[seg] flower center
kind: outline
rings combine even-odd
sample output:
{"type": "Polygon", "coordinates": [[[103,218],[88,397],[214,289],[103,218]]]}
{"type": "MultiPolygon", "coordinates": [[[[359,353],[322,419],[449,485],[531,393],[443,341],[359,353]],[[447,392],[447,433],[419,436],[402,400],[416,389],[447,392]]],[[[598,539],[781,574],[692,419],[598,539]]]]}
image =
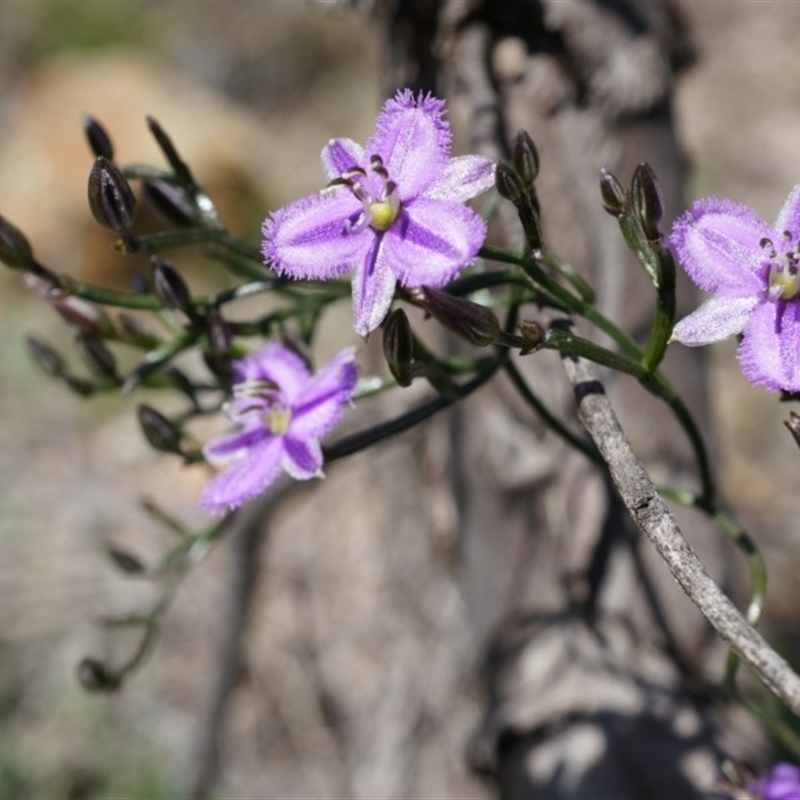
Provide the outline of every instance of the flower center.
{"type": "Polygon", "coordinates": [[[784,230],[781,252],[779,253],[771,239],[765,237],[760,242],[761,249],[768,251],[770,262],[769,270],[767,278],[768,284],[767,290],[768,298],[773,301],[783,300],[787,301],[797,299],[800,295],[800,241],[792,246],[792,233],[784,230]]]}
{"type": "Polygon", "coordinates": [[[273,435],[280,436],[285,434],[288,430],[292,415],[291,409],[278,406],[274,406],[266,412],[264,419],[267,427],[273,435]]]}
{"type": "Polygon", "coordinates": [[[292,417],[292,409],[284,404],[283,397],[277,384],[269,380],[249,379],[233,386],[233,395],[235,400],[247,402],[240,403],[236,411],[237,416],[242,417],[255,412],[271,433],[277,436],[285,435],[288,430],[292,417]]]}
{"type": "Polygon", "coordinates": [[[387,231],[398,217],[401,206],[397,191],[397,185],[389,176],[380,156],[376,154],[371,156],[369,172],[357,166],[351,167],[340,176],[329,183],[328,187],[347,186],[361,202],[365,212],[349,225],[349,232],[358,232],[369,226],[379,232],[387,231]]]}

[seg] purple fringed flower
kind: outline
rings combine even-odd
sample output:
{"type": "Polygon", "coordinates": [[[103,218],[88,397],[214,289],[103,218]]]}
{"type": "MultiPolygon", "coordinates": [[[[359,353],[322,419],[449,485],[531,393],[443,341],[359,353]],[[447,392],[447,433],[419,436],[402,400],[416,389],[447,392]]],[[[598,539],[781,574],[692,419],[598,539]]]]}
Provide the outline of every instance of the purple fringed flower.
{"type": "Polygon", "coordinates": [[[713,197],[697,201],[674,225],[669,244],[689,276],[700,288],[715,293],[711,298],[675,326],[672,338],[687,345],[703,345],[740,333],[745,334],[737,353],[743,373],[752,383],[773,390],[800,391],[800,188],[799,184],[790,193],[773,228],[765,223],[749,207],[713,197]]]}
{"type": "Polygon", "coordinates": [[[344,404],[351,399],[358,378],[353,348],[345,349],[313,376],[303,360],[293,351],[273,341],[256,353],[234,362],[233,398],[227,411],[238,429],[208,441],[203,451],[207,460],[216,466],[229,465],[226,470],[212,479],[201,497],[201,505],[209,512],[216,513],[235,508],[264,491],[284,468],[294,479],[305,480],[321,475],[323,461],[319,439],[340,420],[344,404]]]}
{"type": "Polygon", "coordinates": [[[379,326],[389,310],[397,280],[404,286],[442,286],[473,261],[486,236],[486,225],[482,218],[462,203],[493,186],[495,166],[490,159],[474,155],[451,158],[451,129],[444,117],[444,102],[429,95],[415,96],[407,89],[386,102],[376,122],[376,131],[363,147],[348,138],[331,139],[320,156],[329,184],[321,193],[305,197],[274,212],[263,224],[263,256],[278,274],[323,281],[353,271],[354,329],[362,336],[379,326]]]}
{"type": "Polygon", "coordinates": [[[783,762],[775,765],[768,774],[757,781],[752,788],[754,795],[762,800],[800,800],[800,768],[790,763],[783,762]]]}

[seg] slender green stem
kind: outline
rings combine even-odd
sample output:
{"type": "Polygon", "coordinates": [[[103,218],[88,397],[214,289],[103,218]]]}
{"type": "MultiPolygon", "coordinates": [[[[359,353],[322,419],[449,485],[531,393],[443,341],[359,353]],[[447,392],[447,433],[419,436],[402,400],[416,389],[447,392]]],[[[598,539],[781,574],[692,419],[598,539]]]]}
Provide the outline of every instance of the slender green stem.
{"type": "Polygon", "coordinates": [[[659,277],[656,306],[651,333],[642,358],[642,365],[650,372],[654,372],[662,361],[671,335],[675,316],[675,265],[671,252],[658,248],[657,253],[659,268],[659,277]]]}
{"type": "Polygon", "coordinates": [[[618,354],[582,337],[576,335],[565,329],[550,327],[546,331],[540,348],[550,349],[588,359],[593,362],[620,372],[631,375],[641,380],[647,378],[647,373],[640,363],[618,354]]]}
{"type": "Polygon", "coordinates": [[[99,304],[117,307],[156,311],[162,309],[162,303],[154,294],[138,294],[130,292],[122,292],[103,288],[81,282],[69,276],[61,275],[59,281],[62,287],[69,293],[99,304]]]}
{"type": "Polygon", "coordinates": [[[381,423],[370,428],[345,437],[323,449],[326,463],[358,452],[374,444],[408,429],[464,398],[483,385],[494,375],[502,363],[502,359],[499,359],[470,381],[458,387],[458,394],[453,396],[440,396],[394,419],[381,423]]]}
{"type": "Polygon", "coordinates": [[[672,385],[659,370],[650,375],[646,376],[641,382],[644,388],[663,400],[668,405],[688,436],[694,453],[701,485],[701,495],[704,506],[709,509],[716,508],[716,490],[710,461],[703,437],[691,413],[680,396],[672,385]]]}
{"type": "Polygon", "coordinates": [[[133,388],[141,383],[153,373],[162,367],[179,353],[193,345],[200,337],[201,333],[200,329],[187,329],[154,350],[150,351],[135,369],[125,379],[122,390],[123,395],[128,394],[133,388]]]}
{"type": "MultiPolygon", "coordinates": [[[[263,264],[263,257],[258,248],[235,236],[223,228],[193,228],[185,230],[168,231],[137,237],[135,241],[137,247],[140,252],[152,254],[189,246],[208,244],[219,244],[227,247],[230,251],[259,264],[263,264]]],[[[131,248],[123,242],[118,242],[115,246],[125,252],[132,252],[131,248]]]]}
{"type": "Polygon", "coordinates": [[[588,458],[599,466],[606,468],[605,462],[596,449],[587,441],[578,436],[568,428],[548,409],[537,395],[532,391],[512,360],[508,359],[504,365],[504,369],[521,396],[542,419],[551,430],[563,439],[566,443],[582,453],[588,458]]]}
{"type": "Polygon", "coordinates": [[[509,269],[476,273],[454,281],[447,285],[446,292],[458,296],[464,296],[488,288],[512,284],[523,286],[529,286],[529,282],[525,278],[524,274],[518,269],[509,269]]]}

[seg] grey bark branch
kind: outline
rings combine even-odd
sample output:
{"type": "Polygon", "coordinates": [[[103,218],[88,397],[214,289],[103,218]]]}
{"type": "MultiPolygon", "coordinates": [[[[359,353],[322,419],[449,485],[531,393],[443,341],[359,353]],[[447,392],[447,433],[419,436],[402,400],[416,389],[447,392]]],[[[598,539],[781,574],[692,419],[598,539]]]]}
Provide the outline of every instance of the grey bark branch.
{"type": "Polygon", "coordinates": [[[800,714],[800,678],[745,619],[708,573],[679,528],[668,506],[659,495],[651,479],[634,452],[618,420],[593,364],[564,355],[562,360],[568,377],[573,386],[578,408],[579,418],[607,463],[611,477],[623,502],[638,526],[654,545],[677,582],[717,632],[759,676],[769,688],[796,713],[800,714]]]}

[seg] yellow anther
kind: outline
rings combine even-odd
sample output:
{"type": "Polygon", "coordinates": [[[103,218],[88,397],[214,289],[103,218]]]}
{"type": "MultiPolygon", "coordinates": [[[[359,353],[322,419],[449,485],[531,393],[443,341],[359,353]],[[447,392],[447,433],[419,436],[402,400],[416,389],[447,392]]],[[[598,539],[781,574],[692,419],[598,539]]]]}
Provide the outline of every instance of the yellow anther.
{"type": "Polygon", "coordinates": [[[266,414],[265,419],[266,424],[273,435],[283,435],[287,432],[291,419],[291,410],[277,407],[272,409],[266,414]]]}
{"type": "Polygon", "coordinates": [[[398,209],[388,200],[376,202],[369,205],[369,212],[373,229],[380,231],[385,231],[393,224],[397,216],[398,209]]]}

